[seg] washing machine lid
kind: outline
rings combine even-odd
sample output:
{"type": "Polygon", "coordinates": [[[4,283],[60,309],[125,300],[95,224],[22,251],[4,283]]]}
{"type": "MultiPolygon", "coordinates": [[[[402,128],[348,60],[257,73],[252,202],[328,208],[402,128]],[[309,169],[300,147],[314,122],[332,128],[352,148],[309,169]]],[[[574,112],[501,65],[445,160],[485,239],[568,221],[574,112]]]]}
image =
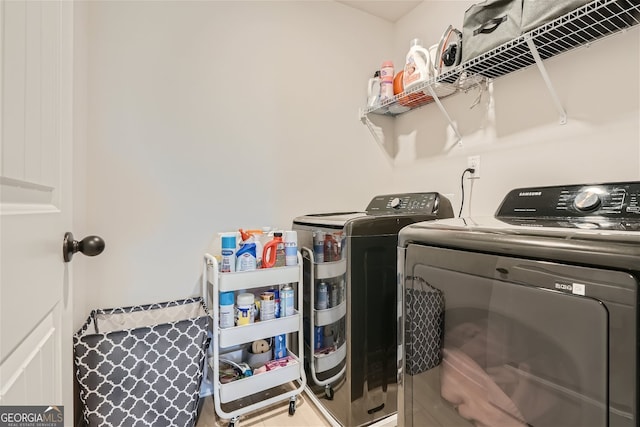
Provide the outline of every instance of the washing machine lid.
{"type": "MultiPolygon", "coordinates": [[[[436,192],[417,192],[415,193],[402,193],[379,195],[374,197],[363,212],[342,212],[311,214],[298,217],[293,220],[293,225],[324,226],[332,228],[342,228],[349,224],[357,224],[367,227],[374,223],[385,229],[390,229],[383,224],[390,223],[394,233],[402,226],[409,222],[414,222],[440,218],[449,218],[453,217],[451,202],[444,196],[436,192]]],[[[374,232],[370,228],[367,233],[374,232]]]]}
{"type": "Polygon", "coordinates": [[[640,244],[640,230],[621,230],[598,228],[602,224],[591,222],[565,222],[559,221],[555,223],[549,221],[543,226],[542,222],[524,221],[505,221],[492,217],[468,217],[415,223],[403,230],[401,245],[406,241],[423,241],[429,235],[428,241],[433,240],[431,236],[443,234],[443,240],[455,241],[459,238],[461,242],[478,239],[501,240],[507,235],[520,239],[526,239],[534,237],[553,239],[572,240],[585,240],[607,242],[624,242],[640,244]]]}
{"type": "Polygon", "coordinates": [[[404,228],[399,235],[399,246],[406,247],[413,243],[460,249],[552,260],[560,260],[612,267],[616,266],[639,271],[640,253],[640,182],[616,183],[527,188],[513,190],[505,198],[494,217],[478,217],[450,219],[412,224],[404,228]]]}
{"type": "Polygon", "coordinates": [[[330,213],[310,214],[297,217],[292,221],[296,225],[308,225],[322,227],[324,226],[334,228],[338,227],[343,228],[348,222],[358,218],[367,217],[367,212],[336,212],[334,213],[330,213]]]}

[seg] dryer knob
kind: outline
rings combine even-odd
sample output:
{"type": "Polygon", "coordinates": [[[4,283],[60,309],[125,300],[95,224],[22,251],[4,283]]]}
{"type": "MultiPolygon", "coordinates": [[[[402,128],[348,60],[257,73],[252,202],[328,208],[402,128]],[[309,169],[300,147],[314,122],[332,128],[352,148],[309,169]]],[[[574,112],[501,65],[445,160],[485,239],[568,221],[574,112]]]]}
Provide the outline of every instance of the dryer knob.
{"type": "Polygon", "coordinates": [[[584,190],[576,195],[574,202],[575,207],[580,211],[586,212],[587,211],[591,211],[595,209],[599,206],[601,202],[599,194],[593,190],[584,190]]]}
{"type": "Polygon", "coordinates": [[[400,207],[401,201],[400,199],[396,197],[391,200],[390,205],[392,208],[396,209],[400,207]]]}

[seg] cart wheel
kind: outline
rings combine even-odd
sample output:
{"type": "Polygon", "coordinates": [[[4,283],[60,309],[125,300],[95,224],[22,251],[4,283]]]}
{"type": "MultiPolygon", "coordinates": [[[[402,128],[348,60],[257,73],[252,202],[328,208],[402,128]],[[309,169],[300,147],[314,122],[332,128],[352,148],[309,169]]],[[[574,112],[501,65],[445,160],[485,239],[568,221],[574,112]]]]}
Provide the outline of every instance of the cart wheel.
{"type": "Polygon", "coordinates": [[[237,427],[239,422],[239,419],[236,417],[230,420],[229,427],[237,427]]]}
{"type": "Polygon", "coordinates": [[[289,403],[289,407],[288,412],[290,416],[293,416],[295,413],[296,408],[296,404],[295,400],[291,400],[289,403]]]}
{"type": "Polygon", "coordinates": [[[327,399],[329,400],[333,400],[334,396],[334,392],[331,386],[332,385],[329,385],[325,386],[325,394],[327,399]]]}

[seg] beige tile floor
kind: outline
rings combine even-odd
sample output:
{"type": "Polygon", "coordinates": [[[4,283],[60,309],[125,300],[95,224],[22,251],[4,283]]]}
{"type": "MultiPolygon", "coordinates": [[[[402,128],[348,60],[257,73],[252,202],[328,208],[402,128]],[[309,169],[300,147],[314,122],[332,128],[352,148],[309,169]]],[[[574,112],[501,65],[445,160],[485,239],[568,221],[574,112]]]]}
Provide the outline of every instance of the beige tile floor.
{"type": "MultiPolygon", "coordinates": [[[[239,427],[330,427],[331,425],[318,410],[304,392],[297,397],[295,414],[291,417],[288,412],[289,404],[288,399],[256,411],[241,416],[237,425],[239,427]]],[[[215,412],[213,397],[209,395],[206,399],[198,422],[196,427],[225,427],[229,425],[229,420],[219,418],[215,412]]],[[[239,405],[252,403],[250,398],[245,402],[238,402],[239,405]]],[[[225,410],[229,412],[238,409],[230,408],[225,410]]]]}

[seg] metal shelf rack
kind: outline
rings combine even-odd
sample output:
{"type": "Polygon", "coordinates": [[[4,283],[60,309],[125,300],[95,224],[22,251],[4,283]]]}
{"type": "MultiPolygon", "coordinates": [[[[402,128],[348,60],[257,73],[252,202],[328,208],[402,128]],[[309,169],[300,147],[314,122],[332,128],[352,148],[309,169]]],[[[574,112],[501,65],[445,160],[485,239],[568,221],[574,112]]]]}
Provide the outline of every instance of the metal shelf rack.
{"type": "Polygon", "coordinates": [[[295,414],[296,397],[302,393],[306,386],[306,377],[303,364],[303,335],[302,258],[298,251],[298,266],[278,267],[241,272],[221,273],[217,259],[209,254],[205,254],[202,276],[202,290],[204,301],[211,301],[213,324],[213,333],[212,354],[209,358],[208,365],[212,370],[212,374],[214,405],[216,414],[223,419],[230,419],[229,427],[237,427],[241,416],[285,400],[289,400],[289,415],[295,414]],[[219,292],[235,292],[271,286],[276,286],[284,283],[295,284],[297,299],[297,308],[293,315],[227,328],[220,328],[219,292]],[[260,339],[264,339],[287,333],[287,355],[291,357],[292,364],[259,374],[225,383],[220,380],[220,362],[221,350],[260,339]],[[250,396],[254,402],[250,404],[242,403],[233,410],[223,408],[222,404],[239,401],[250,396]],[[270,389],[288,384],[294,388],[275,395],[267,393],[270,389]],[[288,338],[293,338],[297,345],[290,343],[288,338]]]}
{"type": "Polygon", "coordinates": [[[460,141],[461,137],[454,123],[440,102],[441,97],[467,90],[487,81],[528,67],[536,64],[546,84],[560,115],[560,124],[566,123],[566,115],[544,66],[544,60],[558,55],[628,29],[640,23],[640,2],[636,0],[595,0],[533,30],[532,30],[456,67],[448,72],[433,78],[408,92],[399,94],[380,105],[360,110],[361,121],[369,127],[373,134],[377,138],[368,117],[369,113],[395,116],[435,102],[445,116],[460,141]],[[420,99],[413,104],[408,104],[407,98],[420,99]]]}

